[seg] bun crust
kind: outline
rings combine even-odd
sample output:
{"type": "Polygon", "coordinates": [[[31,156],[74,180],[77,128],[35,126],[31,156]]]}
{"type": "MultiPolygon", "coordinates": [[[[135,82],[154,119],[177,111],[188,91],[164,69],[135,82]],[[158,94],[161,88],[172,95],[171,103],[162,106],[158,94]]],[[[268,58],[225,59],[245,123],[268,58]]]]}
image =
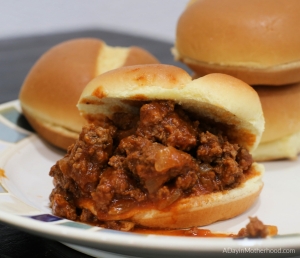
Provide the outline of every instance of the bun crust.
{"type": "Polygon", "coordinates": [[[106,45],[104,41],[98,39],[88,38],[83,38],[64,42],[55,46],[42,55],[32,68],[26,78],[22,86],[19,97],[23,112],[26,117],[38,134],[51,143],[56,146],[65,149],[76,140],[81,129],[86,122],[79,114],[76,104],[82,91],[88,82],[98,75],[111,69],[117,68],[124,65],[129,65],[143,63],[158,63],[159,61],[147,51],[137,47],[124,48],[112,47],[106,45]]]}
{"type": "Polygon", "coordinates": [[[300,17],[298,11],[300,7],[300,2],[296,0],[287,1],[281,0],[250,1],[228,0],[200,0],[191,1],[179,19],[177,25],[177,33],[175,47],[173,51],[175,58],[183,62],[201,76],[208,73],[217,72],[226,73],[241,79],[249,84],[279,85],[293,83],[300,81],[300,36],[295,31],[295,24],[300,24],[300,17]]]}
{"type": "Polygon", "coordinates": [[[94,79],[87,85],[82,94],[78,103],[78,107],[81,113],[87,120],[98,119],[99,114],[104,115],[110,118],[117,110],[121,110],[131,112],[138,112],[140,102],[152,100],[164,100],[169,99],[173,100],[179,104],[185,109],[200,116],[208,117],[218,122],[230,125],[231,129],[228,133],[232,138],[250,151],[256,148],[264,129],[264,119],[260,102],[257,94],[252,87],[241,81],[228,75],[220,74],[212,74],[193,80],[191,79],[190,75],[180,68],[168,65],[155,64],[157,65],[140,65],[120,68],[101,75],[94,79]]]}

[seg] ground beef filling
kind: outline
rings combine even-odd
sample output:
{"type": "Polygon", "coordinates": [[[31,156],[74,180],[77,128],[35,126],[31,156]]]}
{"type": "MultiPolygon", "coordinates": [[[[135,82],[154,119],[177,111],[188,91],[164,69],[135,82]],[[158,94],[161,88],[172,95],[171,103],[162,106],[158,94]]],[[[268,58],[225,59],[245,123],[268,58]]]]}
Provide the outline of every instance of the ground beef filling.
{"type": "Polygon", "coordinates": [[[54,188],[50,196],[51,207],[54,214],[68,219],[81,221],[113,229],[129,230],[134,226],[129,217],[139,209],[153,207],[160,210],[167,209],[174,203],[182,198],[215,192],[234,188],[241,183],[252,163],[252,158],[248,151],[237,144],[231,144],[219,129],[210,127],[207,123],[200,120],[191,120],[181,108],[170,101],[156,101],[145,104],[141,107],[139,116],[133,116],[129,114],[117,113],[112,120],[103,126],[92,124],[84,126],[76,143],[69,147],[66,155],[51,168],[50,174],[54,179],[54,188]]]}

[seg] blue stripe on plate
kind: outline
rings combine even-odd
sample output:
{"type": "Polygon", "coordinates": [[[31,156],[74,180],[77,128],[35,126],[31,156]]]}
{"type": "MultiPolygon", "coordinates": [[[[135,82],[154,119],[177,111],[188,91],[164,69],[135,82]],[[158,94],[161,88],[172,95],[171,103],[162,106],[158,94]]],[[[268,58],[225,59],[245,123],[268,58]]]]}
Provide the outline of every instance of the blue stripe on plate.
{"type": "Polygon", "coordinates": [[[1,116],[2,115],[11,122],[15,124],[17,124],[17,122],[21,114],[20,113],[16,108],[12,107],[8,108],[7,108],[0,111],[1,116]]]}
{"type": "Polygon", "coordinates": [[[40,215],[28,216],[29,217],[33,219],[45,222],[50,222],[62,220],[63,219],[56,216],[48,214],[38,214],[40,215]]]}
{"type": "Polygon", "coordinates": [[[29,131],[33,131],[32,127],[30,125],[22,113],[21,113],[14,107],[10,107],[2,110],[0,110],[0,114],[12,123],[20,127],[29,131]]]}
{"type": "Polygon", "coordinates": [[[0,122],[0,140],[7,142],[16,143],[21,140],[29,136],[29,135],[21,133],[15,130],[0,122]]]}
{"type": "Polygon", "coordinates": [[[1,183],[0,185],[0,193],[6,193],[5,189],[1,186],[1,183]]]}
{"type": "Polygon", "coordinates": [[[74,228],[87,229],[93,228],[94,227],[87,224],[80,223],[69,221],[61,223],[58,224],[61,225],[74,228]]]}

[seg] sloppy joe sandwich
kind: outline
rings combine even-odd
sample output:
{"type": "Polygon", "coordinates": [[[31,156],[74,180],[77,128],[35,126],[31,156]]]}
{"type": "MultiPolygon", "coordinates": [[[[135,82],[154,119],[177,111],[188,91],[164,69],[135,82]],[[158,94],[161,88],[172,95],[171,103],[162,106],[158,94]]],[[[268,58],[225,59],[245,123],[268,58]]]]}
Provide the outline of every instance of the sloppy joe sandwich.
{"type": "Polygon", "coordinates": [[[257,199],[263,186],[262,180],[263,166],[253,162],[251,153],[259,143],[264,127],[264,119],[260,102],[257,94],[249,85],[231,76],[220,74],[211,74],[198,79],[192,80],[189,74],[177,67],[159,64],[122,67],[102,74],[87,84],[77,104],[81,114],[88,122],[83,128],[76,143],[70,146],[66,155],[51,168],[50,176],[54,178],[54,188],[50,196],[50,205],[55,215],[104,227],[123,230],[131,230],[134,226],[153,228],[184,228],[207,225],[219,220],[229,219],[246,211],[257,199]]]}
{"type": "Polygon", "coordinates": [[[200,76],[210,73],[219,72],[229,74],[242,80],[251,85],[263,85],[276,86],[300,82],[300,36],[296,28],[300,22],[299,8],[300,10],[300,0],[253,0],[249,1],[231,0],[192,0],[181,15],[177,23],[176,40],[173,51],[175,58],[186,64],[200,76]]]}
{"type": "Polygon", "coordinates": [[[58,147],[65,149],[78,138],[78,135],[85,121],[80,115],[76,106],[78,100],[83,89],[87,83],[98,75],[112,69],[128,65],[154,63],[160,63],[157,59],[147,51],[138,47],[115,47],[109,46],[103,41],[99,39],[89,38],[81,38],[63,42],[51,48],[39,58],[29,72],[21,88],[19,97],[23,113],[37,133],[50,143],[58,147]]]}

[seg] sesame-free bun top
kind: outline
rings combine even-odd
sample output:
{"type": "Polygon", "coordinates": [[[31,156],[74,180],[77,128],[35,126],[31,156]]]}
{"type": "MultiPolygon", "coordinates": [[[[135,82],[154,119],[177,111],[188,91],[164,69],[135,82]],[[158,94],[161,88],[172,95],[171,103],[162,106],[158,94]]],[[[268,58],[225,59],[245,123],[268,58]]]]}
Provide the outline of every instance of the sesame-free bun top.
{"type": "Polygon", "coordinates": [[[274,86],[298,82],[300,81],[300,35],[297,31],[297,27],[300,23],[300,0],[253,0],[249,1],[231,0],[192,0],[188,5],[178,20],[175,46],[173,50],[175,58],[185,63],[200,76],[208,73],[219,72],[226,73],[241,79],[247,83],[254,85],[261,84],[274,86]]]}
{"type": "Polygon", "coordinates": [[[257,93],[248,85],[240,80],[228,75],[220,74],[212,74],[193,80],[187,72],[180,68],[171,65],[155,64],[150,65],[139,65],[119,68],[102,74],[91,81],[83,91],[78,103],[78,107],[83,117],[90,121],[103,116],[111,118],[114,113],[118,111],[137,113],[139,110],[139,105],[145,101],[154,100],[172,100],[180,105],[186,110],[200,117],[207,117],[217,122],[228,125],[230,129],[226,131],[230,137],[250,151],[254,149],[260,140],[264,127],[264,119],[260,102],[257,93]]]}
{"type": "Polygon", "coordinates": [[[21,88],[19,97],[23,113],[38,134],[46,140],[56,146],[65,149],[75,141],[85,121],[80,115],[76,106],[78,100],[83,89],[87,83],[98,75],[109,70],[128,65],[151,63],[160,63],[157,59],[144,49],[137,47],[113,47],[106,45],[104,41],[92,38],[80,38],[63,42],[55,46],[42,55],[33,66],[27,76],[21,88]]]}

